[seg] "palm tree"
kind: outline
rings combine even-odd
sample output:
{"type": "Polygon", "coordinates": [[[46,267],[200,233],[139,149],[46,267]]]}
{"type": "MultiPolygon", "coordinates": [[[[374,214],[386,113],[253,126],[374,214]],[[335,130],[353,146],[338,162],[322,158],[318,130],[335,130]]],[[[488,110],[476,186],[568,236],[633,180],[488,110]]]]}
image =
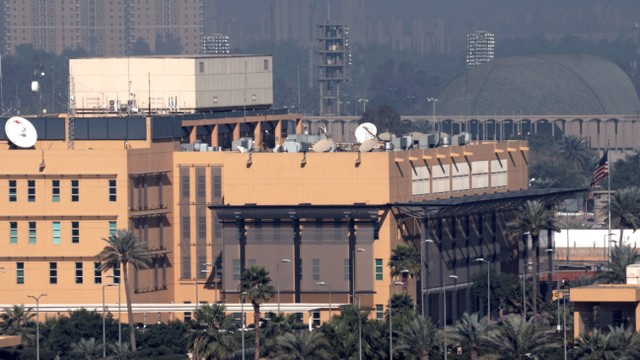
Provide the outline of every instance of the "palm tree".
{"type": "Polygon", "coordinates": [[[274,359],[285,360],[303,360],[307,359],[322,360],[327,360],[332,359],[332,355],[329,349],[329,343],[325,338],[322,332],[316,331],[312,332],[304,331],[298,331],[294,333],[289,332],[278,337],[276,341],[278,349],[274,359]]]}
{"type": "Polygon", "coordinates": [[[553,342],[551,332],[542,327],[538,327],[535,322],[537,319],[532,317],[528,322],[522,316],[508,316],[488,334],[485,340],[487,349],[491,349],[495,359],[514,360],[528,359],[533,354],[540,356],[558,347],[560,345],[553,342]]]}
{"type": "Polygon", "coordinates": [[[533,300],[533,314],[537,316],[537,307],[538,279],[538,271],[537,267],[538,257],[539,237],[541,231],[548,229],[559,232],[560,230],[556,223],[553,211],[543,203],[537,200],[528,201],[520,208],[516,218],[513,222],[509,223],[510,227],[522,233],[529,232],[532,238],[532,249],[531,256],[533,280],[532,296],[533,300]]]}
{"type": "Polygon", "coordinates": [[[454,333],[451,334],[451,338],[455,346],[460,346],[464,349],[466,349],[470,352],[471,360],[478,360],[478,353],[483,343],[488,327],[487,317],[479,321],[477,313],[472,314],[464,313],[463,315],[456,325],[454,333]]]}
{"type": "Polygon", "coordinates": [[[264,353],[267,358],[277,350],[277,340],[279,337],[296,329],[304,327],[304,325],[300,322],[295,314],[290,314],[288,315],[269,312],[266,317],[268,319],[264,328],[261,332],[261,335],[264,341],[264,353]]]}
{"type": "Polygon", "coordinates": [[[90,360],[99,358],[102,354],[103,344],[94,338],[87,339],[83,338],[77,342],[71,344],[72,353],[82,358],[83,359],[90,360]]]}
{"type": "Polygon", "coordinates": [[[584,172],[590,170],[589,168],[594,162],[596,155],[593,149],[588,146],[584,138],[571,135],[565,137],[560,145],[560,155],[565,160],[579,172],[584,172]]]}
{"type": "Polygon", "coordinates": [[[33,313],[33,308],[27,308],[23,305],[15,305],[11,308],[5,308],[3,313],[0,316],[0,333],[4,335],[20,336],[23,344],[28,340],[29,341],[35,339],[35,326],[34,317],[37,315],[33,313]]]}
{"type": "Polygon", "coordinates": [[[191,336],[190,349],[197,358],[218,360],[227,358],[234,353],[234,342],[231,334],[235,328],[234,319],[230,316],[226,315],[224,306],[218,305],[211,305],[205,304],[195,311],[194,331],[191,336]]]}
{"type": "Polygon", "coordinates": [[[125,294],[128,316],[129,321],[131,325],[130,338],[132,352],[136,353],[136,345],[135,328],[133,325],[133,314],[131,302],[131,292],[128,279],[128,265],[131,264],[136,270],[140,268],[148,266],[150,259],[150,253],[145,243],[135,237],[132,232],[121,228],[104,240],[107,244],[98,256],[102,262],[101,269],[103,271],[119,267],[121,268],[124,280],[125,294]]]}
{"type": "Polygon", "coordinates": [[[396,276],[401,275],[403,283],[403,291],[407,292],[407,280],[409,276],[413,277],[421,271],[420,262],[420,254],[418,253],[413,245],[405,243],[400,243],[392,252],[389,263],[389,266],[391,270],[391,276],[396,276]]]}
{"type": "Polygon", "coordinates": [[[626,283],[626,269],[628,265],[635,264],[640,262],[640,255],[635,246],[631,247],[630,245],[623,244],[614,246],[611,250],[611,254],[609,266],[609,269],[598,274],[597,280],[599,283],[616,284],[626,283]]]}
{"type": "Polygon", "coordinates": [[[637,350],[632,350],[635,339],[634,333],[631,328],[620,326],[615,327],[609,326],[608,331],[605,332],[595,329],[577,338],[572,352],[573,358],[592,360],[600,360],[637,359],[633,355],[637,350]]]}
{"type": "Polygon", "coordinates": [[[430,354],[433,350],[438,348],[440,335],[439,331],[430,319],[426,319],[422,316],[418,316],[412,321],[404,326],[397,332],[398,336],[398,344],[395,349],[399,352],[404,352],[408,359],[417,358],[421,360],[428,360],[430,354]]]}
{"type": "Polygon", "coordinates": [[[275,292],[274,288],[271,284],[271,279],[264,267],[253,265],[246,269],[242,275],[240,281],[239,289],[252,303],[254,310],[254,336],[255,360],[260,360],[260,304],[273,298],[275,292]]]}
{"type": "Polygon", "coordinates": [[[114,343],[108,344],[108,348],[112,354],[108,359],[119,360],[128,360],[132,358],[133,354],[128,343],[126,342],[121,343],[116,342],[114,343]]]}
{"type": "Polygon", "coordinates": [[[636,186],[629,187],[617,190],[611,197],[611,205],[606,207],[604,211],[606,211],[605,218],[609,221],[609,208],[611,215],[611,227],[620,229],[620,243],[623,238],[623,232],[625,228],[631,228],[635,232],[640,226],[640,188],[636,186]]]}

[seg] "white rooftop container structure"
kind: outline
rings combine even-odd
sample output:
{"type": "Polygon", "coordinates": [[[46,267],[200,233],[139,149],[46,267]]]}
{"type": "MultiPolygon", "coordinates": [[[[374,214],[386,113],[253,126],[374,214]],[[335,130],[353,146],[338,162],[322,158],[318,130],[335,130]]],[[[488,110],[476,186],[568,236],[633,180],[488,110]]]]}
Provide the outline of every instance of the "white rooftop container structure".
{"type": "Polygon", "coordinates": [[[217,111],[235,109],[262,109],[271,107],[273,102],[272,57],[265,55],[197,55],[193,56],[164,56],[69,59],[69,81],[73,83],[76,111],[81,112],[148,112],[157,113],[217,111]]]}

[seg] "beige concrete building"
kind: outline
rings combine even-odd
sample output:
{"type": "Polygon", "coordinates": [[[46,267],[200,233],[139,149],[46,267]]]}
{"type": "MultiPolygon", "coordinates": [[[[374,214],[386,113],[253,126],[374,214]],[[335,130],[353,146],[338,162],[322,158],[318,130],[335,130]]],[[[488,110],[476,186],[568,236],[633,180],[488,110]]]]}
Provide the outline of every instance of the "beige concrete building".
{"type": "MultiPolygon", "coordinates": [[[[388,261],[393,248],[417,230],[406,215],[397,215],[395,208],[406,208],[409,201],[447,201],[451,197],[467,196],[464,201],[508,191],[524,198],[538,195],[518,195],[527,187],[526,141],[491,142],[454,147],[385,152],[290,153],[219,151],[192,151],[175,143],[183,134],[211,128],[219,119],[200,119],[197,128],[188,117],[169,135],[157,129],[166,129],[167,118],[116,117],[108,118],[76,118],[74,150],[69,150],[65,118],[31,118],[41,137],[33,149],[17,149],[8,142],[0,152],[3,158],[0,205],[0,231],[6,234],[0,265],[7,270],[0,277],[3,290],[0,305],[29,303],[28,295],[48,294],[39,307],[49,315],[80,307],[101,310],[102,287],[111,282],[112,272],[100,273],[97,255],[104,246],[103,240],[115,229],[128,228],[147,243],[153,255],[150,268],[131,273],[135,311],[140,322],[188,316],[196,302],[224,301],[230,311],[238,311],[237,282],[241,269],[252,263],[264,265],[280,284],[283,310],[303,313],[328,307],[327,290],[314,285],[320,280],[331,284],[333,307],[350,301],[348,294],[352,291],[380,317],[391,291],[388,261]],[[249,245],[239,257],[238,224],[225,218],[230,208],[246,210],[245,228],[249,245]],[[274,210],[263,220],[244,204],[255,207],[290,208],[299,214],[300,223],[274,219],[283,210],[274,210]],[[278,235],[291,234],[291,242],[270,243],[278,235]],[[354,249],[366,249],[354,262],[354,249]],[[275,266],[286,255],[292,263],[275,266]],[[354,267],[358,269],[356,282],[351,281],[354,267]],[[322,245],[322,238],[333,238],[333,242],[322,245]],[[207,209],[219,205],[218,215],[207,209]],[[303,246],[292,239],[299,233],[303,246]],[[301,275],[295,275],[293,266],[299,267],[301,275]]],[[[301,126],[299,116],[273,114],[268,117],[256,116],[215,127],[278,129],[278,143],[301,126]]],[[[483,265],[472,261],[469,268],[449,263],[445,271],[459,273],[462,294],[470,273],[483,265]]],[[[490,253],[504,251],[502,235],[490,235],[490,253]]],[[[105,300],[112,312],[117,306],[117,288],[108,287],[105,300]]],[[[452,218],[430,218],[436,237],[440,227],[450,227],[452,218]]],[[[466,233],[458,231],[458,235],[439,235],[447,243],[466,233]]],[[[477,306],[461,298],[459,309],[477,306]]],[[[272,148],[276,137],[264,138],[266,148],[272,148]]],[[[229,136],[237,139],[242,132],[230,129],[229,136]]],[[[266,311],[277,309],[275,302],[264,305],[266,311]]],[[[210,137],[205,142],[209,144],[223,141],[210,137]]],[[[484,241],[473,235],[472,243],[484,241]]],[[[415,295],[416,281],[409,287],[415,295]]],[[[507,272],[508,266],[495,264],[507,272]]],[[[473,221],[485,221],[472,215],[473,221]]]]}

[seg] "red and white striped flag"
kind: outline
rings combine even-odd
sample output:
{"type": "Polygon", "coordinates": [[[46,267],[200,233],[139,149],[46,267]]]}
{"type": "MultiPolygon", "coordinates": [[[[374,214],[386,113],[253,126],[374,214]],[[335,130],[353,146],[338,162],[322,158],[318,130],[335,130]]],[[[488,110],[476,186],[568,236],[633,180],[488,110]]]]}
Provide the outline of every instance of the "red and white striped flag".
{"type": "Polygon", "coordinates": [[[602,157],[599,161],[595,169],[591,179],[590,186],[592,187],[598,182],[607,176],[609,172],[608,161],[608,148],[604,153],[602,157]]]}

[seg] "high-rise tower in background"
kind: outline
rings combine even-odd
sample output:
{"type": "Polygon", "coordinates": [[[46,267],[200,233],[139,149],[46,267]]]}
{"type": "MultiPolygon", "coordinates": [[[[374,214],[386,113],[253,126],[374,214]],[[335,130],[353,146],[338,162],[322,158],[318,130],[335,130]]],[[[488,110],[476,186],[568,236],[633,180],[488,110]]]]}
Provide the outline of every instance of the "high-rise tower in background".
{"type": "Polygon", "coordinates": [[[495,48],[495,35],[489,32],[480,30],[467,34],[467,51],[466,62],[467,68],[471,68],[477,65],[493,60],[495,48]]]}
{"type": "Polygon", "coordinates": [[[132,0],[113,1],[91,0],[24,0],[22,1],[5,1],[2,20],[4,24],[5,48],[6,53],[13,53],[17,47],[23,44],[31,44],[36,49],[59,54],[66,49],[84,49],[92,56],[107,56],[134,55],[138,49],[144,49],[143,43],[147,44],[150,51],[157,53],[179,52],[183,54],[200,54],[203,34],[203,0],[155,0],[153,6],[132,0]]]}
{"type": "Polygon", "coordinates": [[[320,115],[340,115],[340,99],[341,95],[340,86],[342,82],[350,80],[350,76],[349,71],[351,63],[351,56],[349,44],[349,27],[343,24],[332,23],[330,19],[330,8],[329,1],[327,1],[327,20],[325,24],[318,24],[317,65],[318,69],[317,78],[319,82],[320,102],[320,107],[319,111],[320,115]]]}
{"type": "Polygon", "coordinates": [[[202,54],[229,54],[231,51],[231,47],[229,39],[229,36],[219,33],[210,35],[206,35],[203,37],[203,41],[202,54]]]}

